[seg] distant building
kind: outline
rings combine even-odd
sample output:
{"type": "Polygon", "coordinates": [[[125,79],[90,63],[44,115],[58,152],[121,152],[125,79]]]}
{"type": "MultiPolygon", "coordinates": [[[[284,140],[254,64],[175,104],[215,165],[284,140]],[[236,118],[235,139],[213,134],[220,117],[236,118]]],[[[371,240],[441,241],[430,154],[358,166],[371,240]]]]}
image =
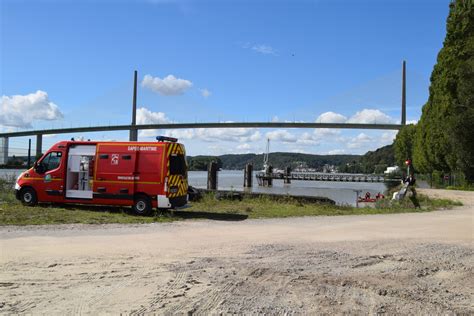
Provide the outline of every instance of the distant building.
{"type": "Polygon", "coordinates": [[[389,174],[394,173],[400,171],[400,168],[397,166],[390,166],[392,167],[387,167],[387,168],[384,172],[384,174],[389,174]]]}
{"type": "Polygon", "coordinates": [[[325,173],[332,173],[336,172],[336,167],[333,165],[325,164],[322,171],[325,173]]]}

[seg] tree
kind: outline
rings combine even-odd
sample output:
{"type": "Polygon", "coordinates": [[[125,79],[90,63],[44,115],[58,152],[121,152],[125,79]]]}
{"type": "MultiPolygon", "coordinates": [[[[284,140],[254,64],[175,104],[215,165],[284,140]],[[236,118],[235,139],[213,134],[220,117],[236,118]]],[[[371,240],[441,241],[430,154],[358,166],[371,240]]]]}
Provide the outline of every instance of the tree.
{"type": "Polygon", "coordinates": [[[394,151],[396,164],[401,167],[404,167],[406,159],[413,159],[413,152],[414,142],[416,134],[416,125],[411,124],[403,127],[398,133],[394,142],[394,151]]]}
{"type": "Polygon", "coordinates": [[[474,2],[470,0],[460,0],[451,2],[449,15],[447,21],[447,32],[443,47],[439,53],[432,73],[429,98],[422,111],[422,115],[417,126],[414,148],[414,161],[419,169],[424,172],[440,171],[444,173],[460,171],[464,173],[469,182],[474,182],[474,130],[473,126],[474,114],[474,2]]]}

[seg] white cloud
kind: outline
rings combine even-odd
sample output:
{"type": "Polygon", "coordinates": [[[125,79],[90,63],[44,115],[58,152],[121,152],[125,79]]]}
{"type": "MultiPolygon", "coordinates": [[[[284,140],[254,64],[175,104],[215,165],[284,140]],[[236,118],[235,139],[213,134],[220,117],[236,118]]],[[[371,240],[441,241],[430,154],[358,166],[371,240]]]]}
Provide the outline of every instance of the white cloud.
{"type": "Polygon", "coordinates": [[[255,148],[250,145],[251,144],[245,143],[241,144],[237,146],[231,147],[226,146],[226,144],[219,143],[217,144],[208,145],[207,148],[207,152],[206,154],[218,155],[225,154],[238,154],[249,153],[254,152],[255,148]]]}
{"type": "Polygon", "coordinates": [[[248,143],[244,143],[239,145],[238,144],[237,149],[243,150],[241,149],[246,150],[247,150],[251,148],[251,147],[248,143]]]}
{"type": "Polygon", "coordinates": [[[207,97],[211,96],[212,93],[207,89],[200,89],[201,95],[205,98],[209,98],[207,97]]]}
{"type": "Polygon", "coordinates": [[[332,129],[322,128],[320,129],[315,129],[312,133],[306,132],[300,134],[298,133],[295,134],[283,129],[276,130],[266,133],[266,138],[270,138],[272,140],[281,142],[286,143],[294,143],[305,146],[310,146],[319,145],[324,142],[328,142],[330,140],[334,140],[336,136],[340,136],[340,130],[332,129]]]}
{"type": "Polygon", "coordinates": [[[141,86],[147,88],[164,96],[180,95],[193,86],[192,82],[188,80],[177,78],[173,75],[169,75],[162,79],[158,77],[153,77],[150,75],[145,75],[142,81],[141,86]]]}
{"type": "Polygon", "coordinates": [[[315,129],[313,133],[314,137],[318,139],[318,140],[327,139],[336,136],[340,135],[341,131],[338,129],[321,128],[319,129],[315,129]]]}
{"type": "Polygon", "coordinates": [[[163,112],[153,112],[147,109],[147,108],[142,107],[138,109],[137,108],[137,113],[136,117],[137,121],[137,125],[150,124],[164,124],[171,123],[171,119],[170,121],[163,112]]]}
{"type": "Polygon", "coordinates": [[[273,116],[271,120],[271,122],[279,122],[279,120],[278,116],[273,116]]]}
{"type": "Polygon", "coordinates": [[[320,143],[318,138],[316,137],[315,137],[314,133],[312,134],[313,133],[304,132],[298,137],[297,138],[297,144],[304,145],[317,145],[320,143]]]}
{"type": "Polygon", "coordinates": [[[246,42],[242,44],[242,47],[246,49],[250,49],[261,54],[268,55],[277,55],[277,51],[271,46],[266,44],[253,44],[249,42],[246,42]]]}
{"type": "Polygon", "coordinates": [[[229,153],[229,149],[222,147],[224,146],[218,145],[208,145],[207,148],[206,154],[209,155],[218,155],[227,154],[229,153]]]}
{"type": "Polygon", "coordinates": [[[245,143],[238,145],[236,148],[236,153],[250,153],[254,151],[255,150],[251,145],[247,143],[245,143]]]}
{"type": "Polygon", "coordinates": [[[266,133],[266,138],[269,138],[270,140],[279,141],[286,143],[293,143],[297,142],[297,137],[286,130],[280,130],[282,129],[273,131],[266,133]]]}
{"type": "Polygon", "coordinates": [[[399,131],[386,131],[388,132],[384,132],[381,136],[381,144],[384,145],[391,144],[394,140],[398,132],[399,131]]]}
{"type": "Polygon", "coordinates": [[[395,120],[389,116],[379,110],[375,109],[362,109],[364,110],[358,112],[346,121],[349,123],[372,124],[389,124],[394,123],[395,120]]]}
{"type": "Polygon", "coordinates": [[[251,47],[251,49],[259,53],[267,55],[271,54],[272,55],[276,55],[276,50],[272,47],[268,45],[262,44],[256,44],[251,47]]]}
{"type": "Polygon", "coordinates": [[[180,139],[187,139],[185,140],[193,139],[195,136],[194,131],[191,129],[183,129],[169,130],[161,129],[163,130],[153,129],[149,129],[145,130],[140,130],[139,132],[139,136],[142,137],[148,137],[165,136],[172,137],[180,139]]]}
{"type": "Polygon", "coordinates": [[[195,130],[195,138],[208,142],[223,141],[241,142],[256,141],[260,139],[261,135],[259,131],[253,128],[214,128],[210,129],[200,128],[195,130]]]}
{"type": "Polygon", "coordinates": [[[328,153],[328,155],[339,155],[344,154],[346,153],[345,149],[333,149],[335,150],[330,150],[328,153]]]}
{"type": "MultiPolygon", "coordinates": [[[[261,134],[258,129],[252,128],[198,128],[196,129],[157,130],[140,130],[139,135],[142,137],[153,137],[157,135],[162,135],[174,137],[181,139],[197,139],[208,142],[224,141],[241,142],[257,141],[261,139],[261,134]]],[[[137,124],[165,124],[173,122],[162,112],[153,112],[143,107],[137,110],[137,124]]]]}
{"type": "Polygon", "coordinates": [[[0,106],[1,111],[0,118],[0,125],[11,127],[31,128],[34,121],[41,120],[49,120],[47,121],[57,120],[63,118],[63,115],[58,106],[50,101],[47,93],[43,91],[39,90],[34,93],[24,95],[2,96],[0,106]]]}
{"type": "Polygon", "coordinates": [[[293,148],[289,150],[289,152],[294,153],[310,154],[311,153],[302,148],[293,148]]]}
{"type": "Polygon", "coordinates": [[[418,123],[418,119],[413,119],[415,120],[407,120],[406,123],[407,125],[411,124],[416,125],[418,123]]]}
{"type": "Polygon", "coordinates": [[[372,124],[392,124],[396,122],[394,119],[381,111],[377,109],[364,109],[359,111],[348,119],[348,118],[341,114],[333,112],[326,112],[318,116],[315,122],[322,123],[349,123],[372,124]]]}
{"type": "MultiPolygon", "coordinates": [[[[173,122],[162,112],[152,112],[146,108],[142,107],[137,109],[137,115],[136,117],[137,125],[154,124],[167,124],[173,122]]],[[[149,130],[140,130],[139,135],[143,137],[151,137],[163,134],[163,131],[156,130],[152,130],[148,129],[149,130]]],[[[177,137],[168,134],[166,136],[177,137]]]]}
{"type": "Polygon", "coordinates": [[[347,144],[347,148],[353,149],[357,149],[362,147],[368,143],[371,142],[373,142],[373,138],[364,133],[360,133],[355,137],[351,138],[350,142],[347,144]]]}
{"type": "Polygon", "coordinates": [[[242,142],[257,141],[261,139],[261,134],[257,129],[251,128],[199,128],[195,129],[188,129],[166,130],[144,130],[140,131],[140,137],[152,137],[156,135],[163,135],[173,137],[180,139],[188,139],[201,140],[207,142],[229,141],[230,142],[242,142]]]}
{"type": "Polygon", "coordinates": [[[326,112],[322,114],[317,117],[316,122],[321,123],[344,123],[347,121],[347,117],[341,114],[333,112],[326,112]]]}

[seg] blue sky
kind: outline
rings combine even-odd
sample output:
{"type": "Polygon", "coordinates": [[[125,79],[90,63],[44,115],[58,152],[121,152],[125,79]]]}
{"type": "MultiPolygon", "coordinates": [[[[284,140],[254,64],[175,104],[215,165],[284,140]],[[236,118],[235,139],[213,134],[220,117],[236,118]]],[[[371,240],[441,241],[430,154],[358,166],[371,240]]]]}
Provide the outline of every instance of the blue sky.
{"type": "MultiPolygon", "coordinates": [[[[429,78],[444,38],[449,0],[389,1],[239,1],[121,0],[115,1],[1,0],[1,65],[0,92],[2,96],[0,126],[2,130],[117,124],[130,123],[133,71],[138,70],[140,83],[138,92],[139,122],[292,121],[323,121],[346,120],[357,122],[396,122],[400,118],[401,62],[407,59],[408,83],[407,92],[408,120],[417,121],[428,95],[429,78]]],[[[190,155],[250,152],[262,152],[265,147],[265,138],[271,137],[271,151],[291,151],[321,154],[332,153],[362,153],[392,142],[395,133],[383,131],[345,130],[301,130],[238,129],[222,130],[147,131],[140,134],[140,140],[147,140],[158,134],[176,135],[185,144],[190,155]]],[[[59,139],[74,137],[123,140],[129,136],[126,132],[101,133],[79,135],[59,135],[45,139],[45,148],[59,139]]],[[[11,139],[12,147],[23,148],[26,138],[11,139]]]]}

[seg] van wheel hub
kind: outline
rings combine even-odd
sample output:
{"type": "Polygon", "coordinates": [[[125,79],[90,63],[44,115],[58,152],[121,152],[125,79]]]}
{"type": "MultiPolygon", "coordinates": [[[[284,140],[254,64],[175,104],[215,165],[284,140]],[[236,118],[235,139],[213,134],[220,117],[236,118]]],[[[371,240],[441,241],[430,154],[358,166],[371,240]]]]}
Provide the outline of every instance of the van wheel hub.
{"type": "Polygon", "coordinates": [[[32,201],[32,197],[33,198],[31,193],[30,192],[26,192],[23,196],[23,198],[26,203],[30,203],[32,201]]]}
{"type": "Polygon", "coordinates": [[[141,212],[145,210],[146,208],[146,203],[143,201],[138,201],[136,205],[137,210],[141,212]]]}

